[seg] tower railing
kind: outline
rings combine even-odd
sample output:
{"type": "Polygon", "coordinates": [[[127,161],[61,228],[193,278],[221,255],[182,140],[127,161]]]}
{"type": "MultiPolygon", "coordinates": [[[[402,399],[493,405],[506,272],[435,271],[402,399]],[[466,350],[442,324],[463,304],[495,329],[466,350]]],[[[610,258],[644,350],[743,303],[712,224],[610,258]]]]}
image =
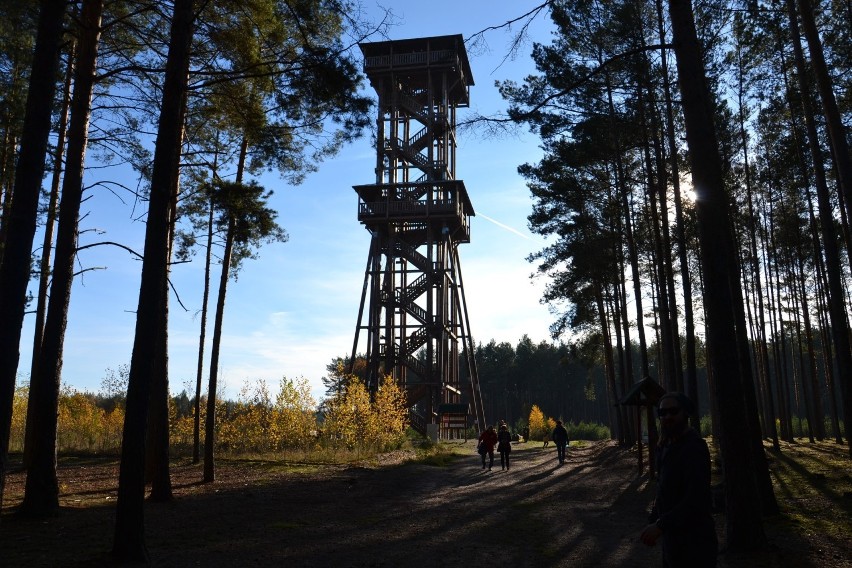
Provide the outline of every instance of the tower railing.
{"type": "Polygon", "coordinates": [[[432,63],[439,63],[451,65],[459,65],[457,53],[452,50],[434,50],[428,51],[366,57],[364,63],[365,70],[374,68],[385,67],[397,67],[414,66],[418,67],[432,63]]]}

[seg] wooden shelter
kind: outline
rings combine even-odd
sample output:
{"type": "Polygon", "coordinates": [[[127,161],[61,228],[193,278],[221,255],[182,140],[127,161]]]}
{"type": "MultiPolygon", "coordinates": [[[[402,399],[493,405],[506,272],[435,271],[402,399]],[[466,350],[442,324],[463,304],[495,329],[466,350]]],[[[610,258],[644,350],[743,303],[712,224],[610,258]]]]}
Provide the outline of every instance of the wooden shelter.
{"type": "Polygon", "coordinates": [[[656,426],[656,417],[654,413],[657,404],[666,391],[662,386],[650,377],[645,377],[631,387],[618,403],[620,405],[637,407],[638,472],[640,476],[643,471],[642,415],[644,410],[648,427],[648,447],[649,475],[652,479],[656,473],[656,467],[655,458],[658,434],[656,426]]]}

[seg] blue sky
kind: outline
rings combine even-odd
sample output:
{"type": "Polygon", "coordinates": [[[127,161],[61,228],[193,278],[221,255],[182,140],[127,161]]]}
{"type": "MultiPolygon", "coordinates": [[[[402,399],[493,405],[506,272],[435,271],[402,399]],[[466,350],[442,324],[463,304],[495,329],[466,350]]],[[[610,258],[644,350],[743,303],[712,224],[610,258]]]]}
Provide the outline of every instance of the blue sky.
{"type": "MultiPolygon", "coordinates": [[[[259,178],[259,182],[275,192],[271,204],[279,213],[279,222],[289,234],[289,242],[263,247],[257,260],[246,260],[238,279],[229,283],[224,323],[219,381],[228,396],[235,397],[243,384],[264,378],[275,390],[281,377],[309,379],[316,399],[324,392],[320,381],[330,360],[351,352],[370,236],[357,220],[357,197],[351,186],[373,182],[374,149],[365,137],[326,162],[300,186],[291,186],[273,174],[259,178]]],[[[517,165],[539,159],[538,139],[521,130],[514,136],[491,138],[466,130],[459,137],[457,177],[464,181],[477,214],[472,220],[472,241],[460,247],[461,265],[473,336],[477,342],[506,341],[514,345],[526,333],[535,341],[549,340],[548,326],[554,318],[539,301],[544,282],[529,280],[534,268],[524,258],[545,244],[526,228],[532,202],[523,179],[517,173],[517,165]]],[[[80,269],[89,269],[75,280],[64,351],[62,383],[79,390],[97,391],[107,370],[129,363],[132,347],[141,263],[119,248],[104,246],[82,252],[80,269]]],[[[499,25],[536,7],[540,1],[499,2],[483,0],[412,2],[407,0],[392,2],[398,23],[389,33],[391,39],[456,34],[467,37],[487,27],[499,25]]],[[[172,295],[170,307],[170,377],[172,393],[194,392],[200,319],[203,261],[200,257],[194,262],[174,267],[172,281],[186,312],[172,295]]],[[[468,52],[475,83],[471,90],[471,108],[458,111],[461,122],[472,113],[493,114],[506,108],[494,85],[495,80],[519,79],[534,71],[529,56],[531,44],[526,45],[516,59],[504,61],[512,34],[498,29],[487,34],[488,51],[468,52]]],[[[83,207],[81,244],[99,241],[116,241],[141,251],[144,232],[140,206],[96,187],[83,207]]],[[[28,379],[33,321],[29,316],[23,330],[19,379],[28,379]]],[[[541,14],[530,29],[534,41],[547,42],[551,22],[541,14]]],[[[135,178],[117,168],[97,171],[99,176],[135,186],[135,178]]],[[[209,343],[206,350],[205,381],[209,367],[209,343]]],[[[207,335],[212,336],[212,310],[207,335]]]]}

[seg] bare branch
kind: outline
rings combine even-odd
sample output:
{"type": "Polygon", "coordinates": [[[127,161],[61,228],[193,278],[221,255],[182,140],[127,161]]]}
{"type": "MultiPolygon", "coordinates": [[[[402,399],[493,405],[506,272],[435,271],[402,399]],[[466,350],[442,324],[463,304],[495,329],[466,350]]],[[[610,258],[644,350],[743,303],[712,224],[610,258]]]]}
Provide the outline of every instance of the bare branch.
{"type": "Polygon", "coordinates": [[[169,277],[168,282],[170,287],[175,295],[175,297],[179,305],[183,308],[185,312],[189,311],[183,303],[177,290],[170,278],[169,277]]]}
{"type": "Polygon", "coordinates": [[[514,34],[504,57],[494,70],[499,69],[507,60],[514,60],[518,52],[527,42],[529,27],[538,15],[545,11],[551,5],[551,0],[546,0],[545,2],[533,8],[526,13],[497,26],[490,26],[473,34],[465,40],[469,51],[474,54],[479,50],[488,50],[488,45],[484,35],[490,31],[494,31],[502,29],[511,30],[513,25],[519,22],[523,22],[520,31],[514,34]]]}
{"type": "MultiPolygon", "coordinates": [[[[103,245],[111,245],[125,250],[129,252],[140,260],[142,260],[143,256],[131,248],[125,245],[111,241],[102,241],[100,242],[87,244],[77,247],[77,252],[90,248],[103,245]]],[[[174,293],[178,303],[185,311],[189,311],[182,301],[176,288],[170,278],[168,281],[170,287],[174,293]]],[[[76,276],[94,270],[106,270],[107,267],[93,267],[89,268],[83,269],[73,275],[76,276]]]]}
{"type": "Polygon", "coordinates": [[[140,260],[144,259],[143,255],[142,255],[129,247],[125,245],[111,241],[102,241],[100,242],[92,243],[80,246],[77,247],[76,252],[80,253],[79,252],[86,249],[104,245],[110,245],[118,247],[123,249],[129,252],[140,260]]]}
{"type": "Polygon", "coordinates": [[[82,269],[79,271],[74,273],[73,276],[75,278],[87,272],[91,271],[102,270],[106,270],[107,267],[89,267],[91,268],[86,268],[82,269]]]}

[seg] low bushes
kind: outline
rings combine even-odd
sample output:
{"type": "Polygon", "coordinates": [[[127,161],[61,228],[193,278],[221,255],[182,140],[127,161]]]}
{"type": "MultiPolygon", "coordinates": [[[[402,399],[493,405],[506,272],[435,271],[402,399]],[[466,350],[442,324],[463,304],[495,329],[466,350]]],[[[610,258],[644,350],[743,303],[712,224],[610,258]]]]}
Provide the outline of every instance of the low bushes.
{"type": "MultiPolygon", "coordinates": [[[[234,454],[260,454],[282,452],[336,454],[340,448],[358,455],[395,449],[404,444],[407,421],[404,392],[389,377],[384,380],[373,400],[364,385],[356,379],[351,380],[344,391],[324,402],[325,414],[320,416],[306,379],[291,380],[283,378],[275,397],[264,380],[244,384],[236,401],[223,400],[217,404],[216,437],[217,451],[234,454]]],[[[64,453],[119,453],[124,419],[123,401],[66,388],[60,393],[57,440],[57,451],[64,453]]],[[[171,444],[175,454],[187,453],[192,450],[194,422],[190,404],[178,404],[187,397],[183,394],[170,400],[169,424],[171,444]]],[[[20,453],[24,450],[28,388],[21,385],[15,392],[9,451],[20,453]]],[[[200,422],[203,442],[206,403],[202,400],[200,422]]]]}

